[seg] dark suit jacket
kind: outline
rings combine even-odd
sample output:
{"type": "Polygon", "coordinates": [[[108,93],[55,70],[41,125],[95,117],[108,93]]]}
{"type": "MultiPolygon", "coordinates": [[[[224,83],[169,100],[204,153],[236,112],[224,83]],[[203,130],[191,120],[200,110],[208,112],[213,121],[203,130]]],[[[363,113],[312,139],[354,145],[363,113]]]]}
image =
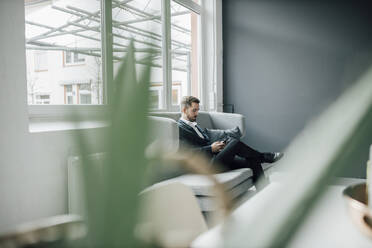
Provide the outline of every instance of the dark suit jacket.
{"type": "Polygon", "coordinates": [[[187,124],[181,120],[178,121],[179,131],[180,147],[190,147],[192,148],[203,152],[210,156],[213,156],[210,139],[204,130],[200,129],[201,132],[205,138],[206,139],[203,139],[198,135],[194,129],[187,124]]]}

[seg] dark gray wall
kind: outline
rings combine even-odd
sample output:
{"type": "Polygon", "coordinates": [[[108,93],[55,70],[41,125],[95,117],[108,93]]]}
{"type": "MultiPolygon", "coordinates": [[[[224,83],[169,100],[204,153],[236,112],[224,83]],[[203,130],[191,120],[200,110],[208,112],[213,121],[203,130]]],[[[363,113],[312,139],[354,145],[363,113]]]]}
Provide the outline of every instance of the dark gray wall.
{"type": "MultiPolygon", "coordinates": [[[[267,151],[283,150],[289,143],[304,127],[308,121],[319,114],[347,88],[370,63],[371,59],[370,53],[372,45],[372,22],[371,7],[361,1],[349,1],[345,2],[335,1],[261,1],[237,0],[223,0],[224,88],[224,104],[234,104],[236,112],[246,116],[247,134],[244,141],[249,144],[261,150],[267,151]]],[[[364,176],[364,171],[353,171],[350,176],[364,176]]],[[[365,162],[367,155],[367,150],[363,156],[365,162]]]]}

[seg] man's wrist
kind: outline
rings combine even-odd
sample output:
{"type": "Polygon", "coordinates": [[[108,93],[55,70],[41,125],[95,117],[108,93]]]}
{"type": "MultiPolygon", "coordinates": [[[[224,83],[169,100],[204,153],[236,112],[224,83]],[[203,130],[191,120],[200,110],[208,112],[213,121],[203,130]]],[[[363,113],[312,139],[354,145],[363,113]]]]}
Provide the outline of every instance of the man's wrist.
{"type": "Polygon", "coordinates": [[[213,151],[212,145],[209,146],[210,150],[210,151],[212,154],[216,152],[213,151]]]}

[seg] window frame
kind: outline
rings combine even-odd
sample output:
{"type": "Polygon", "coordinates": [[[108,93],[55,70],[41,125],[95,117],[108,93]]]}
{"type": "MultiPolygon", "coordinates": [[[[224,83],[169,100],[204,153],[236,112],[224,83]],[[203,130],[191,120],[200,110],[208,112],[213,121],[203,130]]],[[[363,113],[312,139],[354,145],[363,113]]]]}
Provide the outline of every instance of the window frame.
{"type": "MultiPolygon", "coordinates": [[[[82,106],[77,104],[67,105],[28,105],[30,119],[37,118],[59,118],[65,116],[69,116],[75,111],[87,111],[87,116],[100,116],[111,100],[107,97],[112,90],[113,86],[106,83],[113,80],[113,51],[112,38],[113,34],[112,29],[112,0],[101,0],[101,43],[102,53],[101,57],[102,61],[103,101],[103,105],[86,105],[82,106]]],[[[199,66],[200,73],[199,90],[202,102],[201,107],[202,110],[219,110],[214,106],[210,106],[211,98],[207,93],[211,88],[218,91],[218,87],[222,91],[222,62],[220,68],[213,69],[214,75],[205,76],[211,73],[205,69],[211,61],[206,59],[205,56],[209,56],[209,52],[205,49],[207,41],[219,39],[218,43],[222,46],[222,35],[211,38],[205,37],[212,34],[204,31],[213,28],[212,36],[216,36],[216,26],[222,29],[222,25],[216,22],[216,20],[222,23],[222,14],[216,13],[216,6],[222,6],[221,0],[217,0],[211,1],[201,0],[201,5],[191,0],[173,0],[173,1],[194,12],[200,15],[200,54],[201,58],[199,66]],[[208,85],[206,79],[213,78],[212,83],[216,84],[216,77],[220,77],[220,88],[215,85],[208,85]],[[207,17],[209,11],[213,12],[213,20],[206,21],[207,17]],[[212,4],[206,2],[213,2],[212,4]]],[[[162,32],[163,76],[163,92],[161,101],[163,108],[151,109],[151,111],[179,111],[179,106],[172,104],[172,88],[171,43],[171,19],[170,10],[171,0],[161,0],[162,6],[162,32]]],[[[222,51],[213,51],[213,65],[218,56],[222,57],[222,51]]],[[[222,100],[222,92],[220,92],[220,100],[214,101],[216,105],[221,104],[222,100]]],[[[215,45],[212,49],[216,50],[215,45]]],[[[216,91],[212,94],[216,95],[216,91]]]]}

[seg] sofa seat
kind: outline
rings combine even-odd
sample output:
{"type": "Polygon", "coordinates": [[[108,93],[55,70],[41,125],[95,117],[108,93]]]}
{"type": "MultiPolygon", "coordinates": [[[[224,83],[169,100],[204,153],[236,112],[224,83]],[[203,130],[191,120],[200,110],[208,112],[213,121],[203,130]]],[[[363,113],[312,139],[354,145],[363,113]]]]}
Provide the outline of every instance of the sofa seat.
{"type": "MultiPolygon", "coordinates": [[[[234,203],[240,196],[241,196],[249,190],[253,185],[253,183],[252,178],[249,178],[233,188],[227,191],[227,193],[231,198],[234,203]]],[[[217,210],[217,203],[216,205],[217,200],[215,196],[196,196],[199,205],[203,213],[212,212],[217,210]]]]}
{"type": "MultiPolygon", "coordinates": [[[[176,182],[183,184],[189,187],[193,192],[197,199],[202,212],[212,211],[216,210],[216,203],[215,199],[216,197],[213,183],[208,177],[204,175],[190,174],[179,176],[171,179],[160,182],[154,185],[155,186],[173,183],[176,182]]],[[[244,168],[236,170],[220,173],[214,175],[217,181],[223,185],[227,193],[230,197],[233,200],[241,195],[246,192],[249,188],[253,186],[252,177],[253,174],[251,169],[247,168],[244,168]]]]}
{"type": "MultiPolygon", "coordinates": [[[[163,181],[157,184],[164,184],[174,182],[178,182],[190,187],[196,196],[216,196],[213,187],[213,183],[208,177],[204,175],[194,174],[187,174],[177,177],[163,181]]],[[[244,169],[239,169],[222,173],[219,173],[214,175],[218,182],[222,184],[227,191],[230,190],[252,177],[252,170],[248,168],[242,168],[244,169]]]]}

